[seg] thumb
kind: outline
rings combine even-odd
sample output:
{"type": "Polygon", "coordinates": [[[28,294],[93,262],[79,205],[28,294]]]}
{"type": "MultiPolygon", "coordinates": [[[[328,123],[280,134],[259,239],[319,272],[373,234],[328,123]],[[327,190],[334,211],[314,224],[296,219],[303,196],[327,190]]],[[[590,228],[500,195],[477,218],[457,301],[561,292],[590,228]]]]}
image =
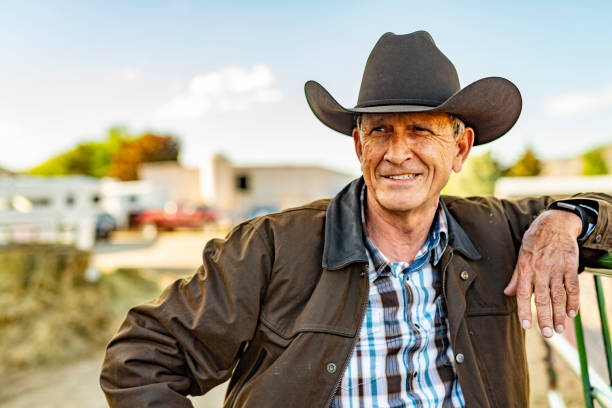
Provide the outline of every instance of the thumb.
{"type": "Polygon", "coordinates": [[[516,295],[517,284],[518,280],[518,273],[516,267],[513,273],[513,274],[513,275],[509,283],[504,290],[504,294],[507,296],[512,296],[516,295]]]}

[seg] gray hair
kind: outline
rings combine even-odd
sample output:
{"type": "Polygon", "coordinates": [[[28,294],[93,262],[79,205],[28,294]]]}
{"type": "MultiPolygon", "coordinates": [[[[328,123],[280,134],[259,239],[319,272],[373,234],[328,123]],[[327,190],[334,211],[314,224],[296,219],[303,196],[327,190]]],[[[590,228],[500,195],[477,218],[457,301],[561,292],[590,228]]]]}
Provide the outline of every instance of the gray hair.
{"type": "Polygon", "coordinates": [[[461,119],[456,116],[449,114],[454,134],[454,138],[457,139],[465,130],[465,124],[461,119]]]}
{"type": "MultiPolygon", "coordinates": [[[[465,123],[458,117],[452,114],[448,114],[451,120],[451,124],[453,129],[454,137],[456,140],[465,130],[465,123]]],[[[362,113],[355,113],[355,119],[354,117],[355,126],[360,134],[361,127],[362,113]]]]}

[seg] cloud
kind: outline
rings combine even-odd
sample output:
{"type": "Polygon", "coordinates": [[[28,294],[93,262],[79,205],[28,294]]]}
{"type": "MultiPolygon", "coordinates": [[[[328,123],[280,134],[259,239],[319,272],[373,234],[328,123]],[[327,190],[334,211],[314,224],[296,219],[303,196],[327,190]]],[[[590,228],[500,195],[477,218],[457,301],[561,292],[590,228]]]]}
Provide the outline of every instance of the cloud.
{"type": "Polygon", "coordinates": [[[0,117],[0,137],[4,140],[9,140],[9,138],[15,139],[19,139],[23,134],[23,130],[19,124],[7,121],[0,117]]]}
{"type": "Polygon", "coordinates": [[[140,78],[142,75],[142,70],[139,68],[128,66],[119,69],[118,72],[120,79],[124,80],[125,81],[133,81],[140,78]]]}
{"type": "Polygon", "coordinates": [[[545,106],[546,112],[553,116],[579,115],[585,113],[603,109],[608,107],[612,107],[612,86],[598,91],[569,93],[560,95],[549,100],[545,106]]]}
{"type": "Polygon", "coordinates": [[[156,117],[165,119],[188,118],[195,118],[200,117],[210,112],[223,112],[248,109],[252,105],[281,101],[283,97],[282,91],[276,87],[276,80],[271,70],[265,64],[257,64],[249,68],[234,66],[223,67],[217,70],[197,75],[191,79],[185,91],[177,95],[157,110],[156,117]]]}

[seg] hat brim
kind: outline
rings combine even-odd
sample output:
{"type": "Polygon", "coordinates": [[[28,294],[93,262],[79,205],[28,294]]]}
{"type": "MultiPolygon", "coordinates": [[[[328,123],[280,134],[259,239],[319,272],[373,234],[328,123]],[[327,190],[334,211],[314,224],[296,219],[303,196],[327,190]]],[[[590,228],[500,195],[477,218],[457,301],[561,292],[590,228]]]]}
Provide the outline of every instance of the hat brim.
{"type": "Polygon", "coordinates": [[[348,109],[341,106],[324,87],[315,81],[308,81],[305,85],[305,92],[307,101],[315,116],[325,125],[343,134],[351,136],[355,124],[354,119],[356,113],[399,113],[422,112],[442,112],[451,114],[460,118],[468,126],[472,127],[475,132],[475,138],[474,145],[481,145],[497,139],[506,133],[516,123],[522,108],[522,100],[521,95],[517,87],[507,79],[499,77],[489,77],[478,80],[458,91],[438,106],[406,105],[383,105],[348,109]]]}

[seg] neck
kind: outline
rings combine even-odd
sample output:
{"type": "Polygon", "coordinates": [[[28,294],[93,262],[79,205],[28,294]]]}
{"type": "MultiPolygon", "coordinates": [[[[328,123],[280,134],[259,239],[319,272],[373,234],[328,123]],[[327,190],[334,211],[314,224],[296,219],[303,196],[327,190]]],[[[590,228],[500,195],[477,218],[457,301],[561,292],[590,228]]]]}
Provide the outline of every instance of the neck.
{"type": "Polygon", "coordinates": [[[438,200],[420,208],[401,212],[391,212],[381,207],[379,203],[368,194],[366,198],[366,225],[368,236],[380,251],[392,262],[412,262],[426,240],[438,208],[438,200]]]}

